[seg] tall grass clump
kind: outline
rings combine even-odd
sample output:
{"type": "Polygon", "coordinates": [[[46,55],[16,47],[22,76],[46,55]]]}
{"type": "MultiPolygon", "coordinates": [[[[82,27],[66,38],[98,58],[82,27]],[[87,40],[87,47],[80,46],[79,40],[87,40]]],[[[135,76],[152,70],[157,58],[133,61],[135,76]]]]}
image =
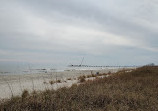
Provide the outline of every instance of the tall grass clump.
{"type": "Polygon", "coordinates": [[[22,100],[23,99],[29,96],[29,94],[28,90],[24,90],[22,93],[21,98],[22,96],[22,100]]]}

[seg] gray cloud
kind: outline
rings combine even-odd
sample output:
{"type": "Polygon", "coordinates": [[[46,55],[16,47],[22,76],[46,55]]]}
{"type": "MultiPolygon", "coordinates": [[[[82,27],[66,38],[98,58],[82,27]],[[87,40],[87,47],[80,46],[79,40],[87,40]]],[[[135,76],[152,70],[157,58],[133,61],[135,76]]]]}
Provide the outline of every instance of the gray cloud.
{"type": "Polygon", "coordinates": [[[83,56],[87,57],[88,64],[127,64],[131,62],[131,64],[144,64],[149,62],[153,62],[158,63],[156,56],[158,56],[158,44],[157,46],[158,38],[158,13],[157,15],[158,7],[158,2],[155,0],[143,0],[145,1],[137,0],[130,1],[122,0],[103,0],[99,1],[95,0],[68,0],[64,1],[48,0],[42,1],[44,0],[20,0],[10,1],[0,0],[0,61],[15,61],[39,63],[58,64],[67,65],[68,61],[76,62],[73,58],[79,58],[83,56]],[[134,58],[134,60],[128,59],[130,58],[134,58]],[[106,63],[102,61],[107,61],[106,63]]]}

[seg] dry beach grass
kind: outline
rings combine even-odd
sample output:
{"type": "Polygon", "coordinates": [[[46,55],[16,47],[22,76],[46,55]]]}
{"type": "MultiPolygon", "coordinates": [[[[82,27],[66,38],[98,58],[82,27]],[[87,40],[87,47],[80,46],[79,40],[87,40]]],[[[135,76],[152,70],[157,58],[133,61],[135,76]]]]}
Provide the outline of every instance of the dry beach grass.
{"type": "MultiPolygon", "coordinates": [[[[37,92],[35,91],[31,94],[25,90],[24,92],[23,90],[22,96],[12,97],[11,99],[1,102],[0,106],[0,110],[3,111],[119,111],[117,110],[123,111],[127,111],[131,110],[136,111],[157,111],[158,107],[158,67],[154,66],[153,67],[149,67],[145,66],[132,71],[133,72],[123,70],[116,73],[111,76],[102,78],[98,78],[98,77],[94,80],[83,81],[84,83],[78,85],[76,84],[73,85],[69,88],[64,87],[57,90],[56,91],[52,90],[46,90],[42,92],[37,92]]],[[[85,78],[87,78],[82,76],[80,79],[85,78]]]]}

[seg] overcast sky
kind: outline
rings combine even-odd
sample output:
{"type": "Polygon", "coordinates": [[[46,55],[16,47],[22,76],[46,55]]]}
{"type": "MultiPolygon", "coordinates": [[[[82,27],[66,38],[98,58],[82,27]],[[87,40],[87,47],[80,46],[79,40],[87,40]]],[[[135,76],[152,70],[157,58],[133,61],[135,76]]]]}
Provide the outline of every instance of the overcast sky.
{"type": "Polygon", "coordinates": [[[83,64],[92,65],[139,65],[152,63],[158,64],[158,0],[86,0],[0,0],[0,63],[2,67],[5,64],[31,64],[57,66],[65,66],[71,64],[79,64],[82,58],[85,57],[83,64]]]}

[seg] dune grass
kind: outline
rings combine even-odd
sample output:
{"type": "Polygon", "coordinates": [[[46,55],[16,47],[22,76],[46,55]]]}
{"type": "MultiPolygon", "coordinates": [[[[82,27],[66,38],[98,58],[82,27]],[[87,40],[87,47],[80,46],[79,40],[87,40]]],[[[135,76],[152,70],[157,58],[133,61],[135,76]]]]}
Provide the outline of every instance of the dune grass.
{"type": "Polygon", "coordinates": [[[142,67],[132,71],[133,72],[121,71],[120,71],[107,78],[106,77],[102,78],[98,78],[94,80],[89,80],[84,82],[84,84],[77,85],[75,84],[71,86],[73,87],[67,88],[62,88],[55,91],[53,90],[47,90],[43,92],[36,93],[30,94],[29,95],[27,91],[24,91],[23,95],[20,97],[14,97],[9,100],[5,100],[5,102],[1,102],[0,107],[0,111],[127,111],[131,110],[136,111],[157,111],[158,109],[158,67],[154,66],[156,67],[142,67]]]}

